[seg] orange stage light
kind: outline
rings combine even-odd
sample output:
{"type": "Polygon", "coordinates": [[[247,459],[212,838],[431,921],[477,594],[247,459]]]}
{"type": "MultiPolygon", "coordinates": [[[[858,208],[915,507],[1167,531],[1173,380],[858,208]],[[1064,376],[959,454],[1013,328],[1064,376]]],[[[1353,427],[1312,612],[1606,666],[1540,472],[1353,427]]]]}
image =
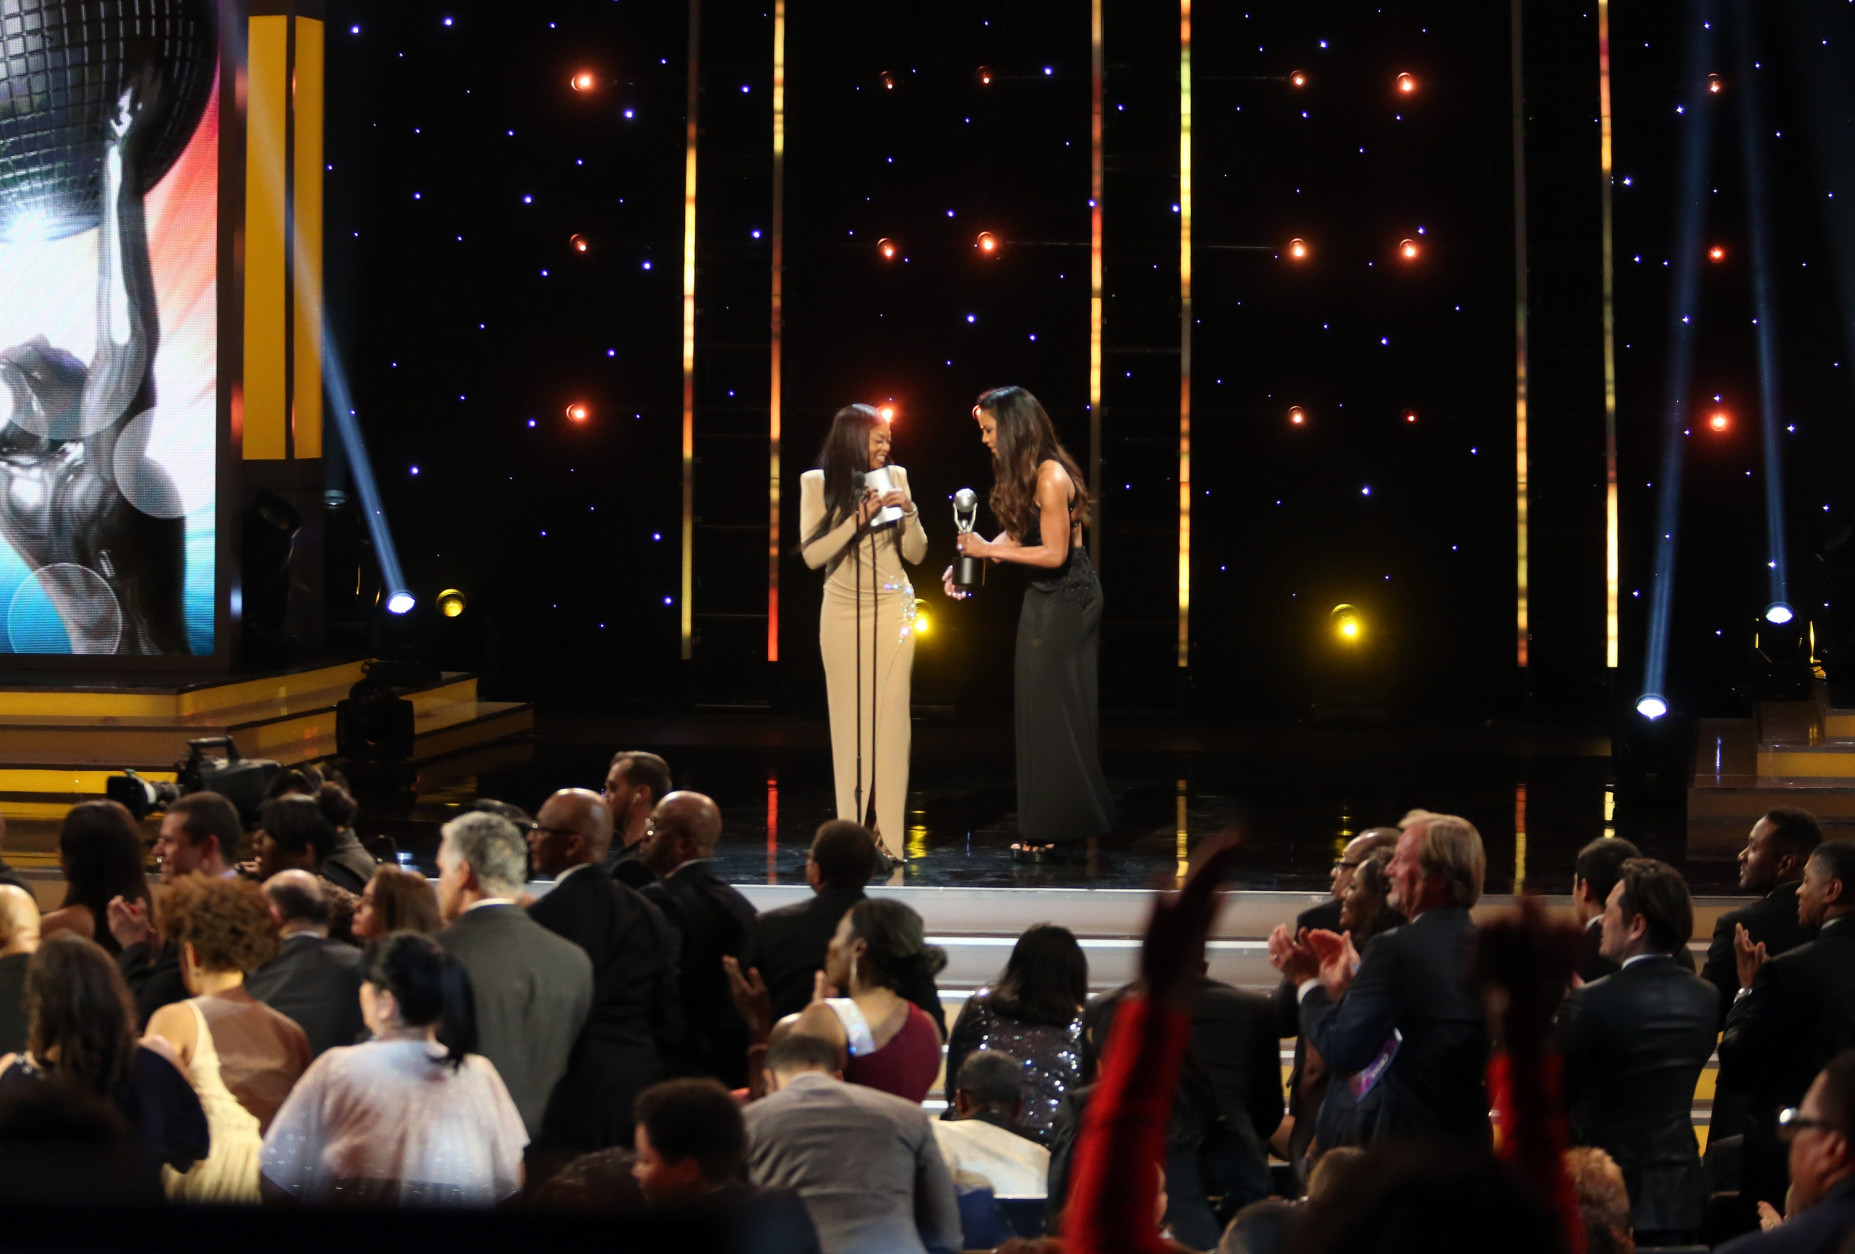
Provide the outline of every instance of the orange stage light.
{"type": "Polygon", "coordinates": [[[977,70],[977,77],[978,81],[982,86],[991,84],[993,80],[993,72],[988,66],[980,65],[977,70]]]}
{"type": "Polygon", "coordinates": [[[1719,94],[1723,89],[1723,81],[1718,73],[1708,74],[1708,91],[1712,94],[1719,94]]]}
{"type": "Polygon", "coordinates": [[[1306,414],[1302,407],[1297,405],[1291,407],[1288,411],[1288,418],[1291,425],[1304,425],[1306,421],[1306,414]]]}
{"type": "Polygon", "coordinates": [[[1418,413],[1414,410],[1408,409],[1403,412],[1403,420],[1408,424],[1415,424],[1418,420],[1418,413]]]}
{"type": "Polygon", "coordinates": [[[1401,94],[1413,94],[1417,88],[1417,78],[1408,72],[1401,72],[1395,77],[1396,90],[1401,94]]]}
{"type": "Polygon", "coordinates": [[[882,421],[886,423],[893,422],[896,412],[894,404],[884,404],[878,407],[878,414],[882,421]]]}
{"type": "Polygon", "coordinates": [[[570,245],[574,251],[581,253],[585,253],[589,251],[589,242],[584,235],[576,233],[570,237],[570,245]]]}
{"type": "Polygon", "coordinates": [[[1709,249],[1708,256],[1714,263],[1722,262],[1726,256],[1726,249],[1721,245],[1716,244],[1709,249]]]}
{"type": "Polygon", "coordinates": [[[586,92],[592,90],[596,84],[596,79],[590,71],[579,71],[570,78],[570,86],[577,92],[586,92]]]}
{"type": "Polygon", "coordinates": [[[1403,260],[1410,261],[1417,259],[1420,254],[1420,246],[1414,239],[1406,238],[1400,241],[1399,254],[1403,260]]]}
{"type": "Polygon", "coordinates": [[[981,231],[977,237],[975,246],[983,253],[989,255],[996,254],[998,247],[998,242],[995,236],[989,231],[981,231]]]}
{"type": "Polygon", "coordinates": [[[1716,410],[1708,417],[1708,425],[1710,429],[1717,433],[1725,432],[1730,426],[1730,416],[1723,410],[1716,410]]]}
{"type": "Polygon", "coordinates": [[[583,402],[574,402],[567,406],[565,412],[567,418],[577,424],[586,422],[590,416],[590,408],[583,402]]]}
{"type": "Polygon", "coordinates": [[[895,86],[895,81],[894,76],[889,72],[885,71],[880,74],[880,80],[885,90],[893,90],[895,86]]]}
{"type": "Polygon", "coordinates": [[[1308,78],[1304,72],[1298,70],[1291,72],[1288,80],[1293,87],[1299,88],[1305,86],[1308,78]]]}
{"type": "Polygon", "coordinates": [[[1309,254],[1309,246],[1304,239],[1298,238],[1293,238],[1288,242],[1287,251],[1290,258],[1294,260],[1304,260],[1309,254]]]}
{"type": "Polygon", "coordinates": [[[878,241],[877,246],[880,254],[885,260],[893,259],[898,250],[897,246],[891,239],[883,238],[878,241]]]}

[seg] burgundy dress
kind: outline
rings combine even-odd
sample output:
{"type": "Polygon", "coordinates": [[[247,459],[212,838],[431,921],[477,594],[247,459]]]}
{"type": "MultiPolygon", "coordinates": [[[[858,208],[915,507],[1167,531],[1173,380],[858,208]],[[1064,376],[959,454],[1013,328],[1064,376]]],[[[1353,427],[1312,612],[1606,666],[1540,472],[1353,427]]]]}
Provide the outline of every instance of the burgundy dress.
{"type": "Polygon", "coordinates": [[[914,1003],[905,1003],[908,1011],[907,1023],[886,1044],[873,1052],[851,1056],[845,1069],[844,1080],[897,1096],[917,1105],[925,1099],[939,1071],[941,1060],[941,1039],[932,1019],[914,1003]]]}

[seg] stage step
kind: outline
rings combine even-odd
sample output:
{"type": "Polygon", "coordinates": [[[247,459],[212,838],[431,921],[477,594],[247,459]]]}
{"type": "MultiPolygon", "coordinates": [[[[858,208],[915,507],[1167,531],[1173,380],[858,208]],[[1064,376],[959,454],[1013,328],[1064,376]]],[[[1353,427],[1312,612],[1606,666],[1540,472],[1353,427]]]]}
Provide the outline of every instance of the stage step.
{"type": "Polygon", "coordinates": [[[1828,708],[1820,683],[1814,700],[1760,703],[1750,719],[1704,719],[1699,721],[1693,774],[1688,789],[1688,857],[1702,861],[1736,857],[1752,824],[1776,806],[1799,806],[1815,814],[1835,836],[1855,836],[1855,711],[1828,708]]]}

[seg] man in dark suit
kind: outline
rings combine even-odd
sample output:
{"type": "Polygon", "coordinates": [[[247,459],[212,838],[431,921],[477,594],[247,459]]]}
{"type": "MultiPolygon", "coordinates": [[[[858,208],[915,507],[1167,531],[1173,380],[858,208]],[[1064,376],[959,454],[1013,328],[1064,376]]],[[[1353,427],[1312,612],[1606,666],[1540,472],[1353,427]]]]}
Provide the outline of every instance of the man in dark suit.
{"type": "Polygon", "coordinates": [[[1791,1185],[1789,1210],[1784,1223],[1771,1231],[1752,1234],[1718,1247],[1720,1254],[1832,1254],[1847,1247],[1844,1240],[1855,1227],[1855,1051],[1838,1055],[1814,1080],[1784,1128],[1791,1185]]]}
{"type": "MultiPolygon", "coordinates": [[[[1274,1009],[1268,996],[1245,991],[1203,975],[1190,996],[1190,1038],[1181,1080],[1175,1096],[1166,1167],[1167,1224],[1181,1241],[1196,1248],[1209,1248],[1237,1209],[1271,1194],[1267,1145],[1282,1120],[1284,1107],[1274,1009]],[[1221,1214],[1213,1215],[1208,1198],[1222,1198],[1221,1214]]],[[[1088,1086],[1098,1078],[1102,1055],[1119,1006],[1139,985],[1129,984],[1093,999],[1084,1011],[1082,1077],[1088,1086]]],[[[1070,1144],[1055,1146],[1065,1160],[1050,1173],[1066,1182],[1070,1144]]],[[[1071,1143],[1080,1126],[1078,1117],[1052,1139],[1071,1143]]],[[[1086,1105],[1086,1094],[1071,1105],[1077,1117],[1086,1105]]]]}
{"type": "Polygon", "coordinates": [[[1816,938],[1773,958],[1742,929],[1734,941],[1739,980],[1745,987],[1731,1008],[1719,1047],[1720,1081],[1750,1095],[1741,1192],[1750,1200],[1782,1205],[1785,1188],[1785,1156],[1776,1119],[1781,1110],[1799,1105],[1819,1070],[1844,1051],[1855,1047],[1855,919],[1855,840],[1820,843],[1809,858],[1796,895],[1801,925],[1817,930],[1816,938]]]}
{"type": "Polygon", "coordinates": [[[651,834],[643,846],[643,861],[656,877],[642,892],[661,909],[680,937],[679,975],[686,1036],[671,1065],[685,1074],[712,1076],[734,1089],[747,1084],[747,1028],[733,1002],[723,956],[740,959],[755,921],[755,910],[745,897],[715,874],[710,860],[721,833],[721,815],[711,798],[695,792],[673,792],[659,803],[651,819],[651,834]]]}
{"type": "Polygon", "coordinates": [[[331,1047],[354,1044],[366,1028],[360,1008],[359,948],[329,939],[330,907],[318,877],[304,870],[288,870],[271,877],[263,886],[282,939],[275,959],[246,979],[246,989],[255,997],[296,1022],[307,1036],[313,1055],[318,1056],[331,1047]]]}
{"type": "Polygon", "coordinates": [[[1615,837],[1600,837],[1584,846],[1577,855],[1572,884],[1573,907],[1578,921],[1585,930],[1575,973],[1578,979],[1587,984],[1617,971],[1619,964],[1602,955],[1603,921],[1611,893],[1619,880],[1620,869],[1625,861],[1642,857],[1639,849],[1629,841],[1615,837]]]}
{"type": "Polygon", "coordinates": [[[614,878],[637,890],[655,878],[640,858],[649,822],[656,805],[673,790],[668,764],[658,755],[639,751],[620,751],[612,758],[601,796],[612,821],[613,835],[604,863],[614,878]]]}
{"type": "MultiPolygon", "coordinates": [[[[1297,985],[1303,1033],[1335,1072],[1355,1075],[1344,1088],[1351,1102],[1328,1145],[1363,1144],[1394,1137],[1457,1137],[1482,1147],[1489,1139],[1488,1101],[1483,1077],[1488,1051],[1484,1011],[1467,975],[1476,935],[1468,910],[1480,896],[1486,861],[1479,833],[1464,818],[1425,813],[1402,831],[1389,870],[1394,905],[1412,922],[1373,937],[1361,959],[1346,938],[1314,931],[1304,941],[1278,926],[1269,941],[1272,962],[1297,985]]],[[[1329,1090],[1329,1105],[1342,1085],[1329,1090]]]]}
{"type": "Polygon", "coordinates": [[[521,1115],[531,1140],[540,1136],[545,1108],[588,1018],[593,994],[593,967],[584,949],[542,927],[515,903],[525,884],[526,850],[522,834],[510,820],[485,812],[470,812],[444,824],[438,857],[440,910],[450,925],[435,936],[440,945],[463,965],[470,977],[475,1000],[480,1052],[493,1063],[521,1115]]]}
{"type": "Polygon", "coordinates": [[[660,911],[635,890],[601,873],[613,831],[601,796],[583,788],[557,791],[542,806],[528,838],[535,875],[554,878],[555,887],[529,907],[530,916],[550,931],[580,946],[592,961],[594,985],[590,1018],[546,1113],[543,1141],[550,1150],[585,1152],[630,1144],[634,1129],[633,1104],[638,1094],[661,1078],[660,1045],[676,1041],[681,1015],[675,965],[676,940],[660,911]]]}
{"type": "Polygon", "coordinates": [[[1718,991],[1699,976],[1680,970],[1671,957],[1692,934],[1692,903],[1679,872],[1659,861],[1635,857],[1620,864],[1601,919],[1602,956],[1618,970],[1572,991],[1560,1012],[1555,1031],[1563,1060],[1564,1093],[1574,1143],[1602,1147],[1620,1166],[1632,1203],[1632,1225],[1639,1239],[1656,1233],[1659,1244],[1683,1243],[1702,1227],[1710,1195],[1690,1117],[1695,1088],[1714,1047],[1718,991]]]}
{"type": "MultiPolygon", "coordinates": [[[[853,821],[833,819],[817,828],[808,856],[805,877],[814,894],[811,899],[765,912],[756,918],[744,964],[759,970],[771,998],[774,1021],[803,1010],[812,1000],[815,974],[823,967],[827,946],[844,916],[862,898],[874,867],[875,841],[867,829],[853,821]]],[[[937,986],[931,977],[914,986],[897,990],[932,1018],[945,1040],[947,1028],[937,986]]]]}
{"type": "Polygon", "coordinates": [[[1754,944],[1763,944],[1769,957],[1780,955],[1809,939],[1797,912],[1797,890],[1810,854],[1824,838],[1816,817],[1801,809],[1775,808],[1755,823],[1738,858],[1740,889],[1760,895],[1760,899],[1722,915],[1714,929],[1702,972],[1721,992],[1721,1026],[1741,986],[1733,949],[1737,928],[1744,927],[1754,944]]]}

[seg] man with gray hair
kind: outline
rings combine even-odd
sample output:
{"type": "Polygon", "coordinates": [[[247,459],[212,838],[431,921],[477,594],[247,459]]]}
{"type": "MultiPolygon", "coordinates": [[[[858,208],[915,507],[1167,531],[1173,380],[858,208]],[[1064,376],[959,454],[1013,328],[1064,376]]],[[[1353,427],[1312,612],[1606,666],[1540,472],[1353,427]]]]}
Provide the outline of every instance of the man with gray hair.
{"type": "Polygon", "coordinates": [[[480,1052],[492,1062],[520,1112],[531,1141],[538,1138],[549,1097],[564,1072],[589,1015],[593,990],[592,964],[584,950],[535,922],[516,902],[524,887],[527,848],[523,833],[508,819],[486,812],[469,812],[443,825],[439,859],[439,908],[450,925],[436,935],[437,942],[468,971],[474,992],[480,1052]]]}

